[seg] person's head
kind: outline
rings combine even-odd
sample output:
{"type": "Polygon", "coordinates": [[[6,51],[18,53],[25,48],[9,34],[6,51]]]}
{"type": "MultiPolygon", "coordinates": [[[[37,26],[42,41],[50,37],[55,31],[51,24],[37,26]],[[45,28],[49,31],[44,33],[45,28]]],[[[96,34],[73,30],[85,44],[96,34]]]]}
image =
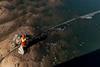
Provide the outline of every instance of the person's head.
{"type": "Polygon", "coordinates": [[[25,38],[26,37],[25,34],[22,34],[22,37],[25,38]]]}

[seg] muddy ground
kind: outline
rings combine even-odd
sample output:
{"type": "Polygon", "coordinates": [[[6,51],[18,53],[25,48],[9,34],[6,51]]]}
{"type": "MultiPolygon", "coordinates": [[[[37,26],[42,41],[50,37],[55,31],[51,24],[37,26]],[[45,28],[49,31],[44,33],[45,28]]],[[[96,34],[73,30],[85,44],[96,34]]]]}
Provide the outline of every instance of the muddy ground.
{"type": "MultiPolygon", "coordinates": [[[[4,0],[0,0],[0,61],[0,67],[52,67],[54,65],[62,62],[69,58],[69,56],[72,58],[72,56],[69,55],[68,56],[65,54],[68,54],[68,50],[64,55],[64,51],[63,53],[62,49],[64,50],[68,48],[69,50],[71,46],[72,47],[70,44],[62,40],[59,40],[59,38],[67,37],[70,38],[69,41],[73,41],[71,42],[76,43],[77,41],[77,37],[74,36],[71,30],[72,29],[68,29],[66,33],[60,32],[55,32],[51,33],[47,39],[41,42],[34,44],[29,48],[28,47],[26,54],[22,56],[23,55],[18,54],[18,49],[14,50],[11,54],[10,52],[12,45],[11,47],[11,42],[15,34],[27,32],[33,35],[37,34],[39,31],[40,29],[41,31],[47,29],[50,25],[54,25],[52,23],[56,21],[62,21],[63,16],[58,16],[56,8],[62,5],[62,1],[60,0],[4,0]],[[39,28],[38,32],[36,28],[37,27],[39,28]],[[59,53],[60,51],[61,53],[61,54],[59,53]],[[57,46],[58,45],[60,46],[57,46]],[[65,57],[62,57],[63,56],[65,57]],[[6,58],[3,58],[4,57],[6,58]]],[[[73,56],[75,52],[76,53],[78,54],[76,56],[80,53],[78,52],[73,51],[73,56]]],[[[76,47],[75,49],[77,50],[76,47]]]]}

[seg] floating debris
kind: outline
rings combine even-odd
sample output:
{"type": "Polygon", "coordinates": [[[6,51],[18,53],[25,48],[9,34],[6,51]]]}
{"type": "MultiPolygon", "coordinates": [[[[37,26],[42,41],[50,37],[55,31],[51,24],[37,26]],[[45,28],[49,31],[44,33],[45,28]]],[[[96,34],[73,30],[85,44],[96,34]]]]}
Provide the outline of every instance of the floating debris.
{"type": "Polygon", "coordinates": [[[82,42],[78,45],[82,46],[86,43],[84,42],[82,42]]]}

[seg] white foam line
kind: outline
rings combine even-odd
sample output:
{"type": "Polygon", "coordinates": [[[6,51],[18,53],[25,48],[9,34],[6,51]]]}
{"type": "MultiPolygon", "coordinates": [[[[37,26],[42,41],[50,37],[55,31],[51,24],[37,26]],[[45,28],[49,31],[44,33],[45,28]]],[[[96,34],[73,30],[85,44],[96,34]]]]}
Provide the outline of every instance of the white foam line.
{"type": "Polygon", "coordinates": [[[74,18],[71,19],[62,23],[55,26],[48,29],[49,30],[53,29],[62,25],[67,24],[78,19],[92,19],[94,17],[92,16],[96,16],[95,15],[100,13],[100,10],[96,11],[95,11],[91,13],[87,14],[74,18]]]}
{"type": "Polygon", "coordinates": [[[82,19],[92,19],[93,16],[100,13],[100,10],[93,12],[79,17],[82,19]]]}

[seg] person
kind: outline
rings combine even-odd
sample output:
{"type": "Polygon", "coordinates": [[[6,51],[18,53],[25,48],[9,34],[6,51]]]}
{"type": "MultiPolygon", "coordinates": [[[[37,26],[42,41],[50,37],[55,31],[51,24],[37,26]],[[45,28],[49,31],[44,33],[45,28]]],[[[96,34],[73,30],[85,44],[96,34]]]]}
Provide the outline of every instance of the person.
{"type": "Polygon", "coordinates": [[[21,41],[20,46],[18,49],[18,53],[23,55],[25,53],[24,50],[24,46],[25,48],[27,43],[26,42],[26,38],[25,34],[22,34],[20,40],[21,40],[20,43],[21,41]]]}

